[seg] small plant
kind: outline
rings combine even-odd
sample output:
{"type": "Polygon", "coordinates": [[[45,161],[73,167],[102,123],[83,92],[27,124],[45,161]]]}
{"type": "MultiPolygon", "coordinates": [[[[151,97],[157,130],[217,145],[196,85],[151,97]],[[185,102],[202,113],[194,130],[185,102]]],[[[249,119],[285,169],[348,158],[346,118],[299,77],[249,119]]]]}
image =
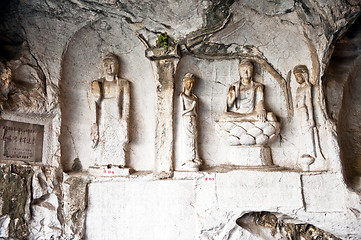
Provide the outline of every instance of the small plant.
{"type": "Polygon", "coordinates": [[[161,35],[157,35],[158,40],[156,42],[158,47],[159,46],[165,48],[167,48],[169,45],[169,37],[166,32],[164,33],[159,34],[161,35]]]}

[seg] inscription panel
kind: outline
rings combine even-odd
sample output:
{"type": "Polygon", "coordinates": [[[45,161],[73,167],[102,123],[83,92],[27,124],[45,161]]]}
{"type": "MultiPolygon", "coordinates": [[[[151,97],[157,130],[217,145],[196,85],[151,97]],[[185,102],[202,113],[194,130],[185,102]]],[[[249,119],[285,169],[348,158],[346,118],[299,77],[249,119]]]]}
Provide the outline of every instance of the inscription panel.
{"type": "Polygon", "coordinates": [[[41,162],[42,160],[43,141],[44,135],[44,126],[42,125],[20,122],[5,120],[0,120],[0,160],[17,160],[31,162],[41,162]]]}

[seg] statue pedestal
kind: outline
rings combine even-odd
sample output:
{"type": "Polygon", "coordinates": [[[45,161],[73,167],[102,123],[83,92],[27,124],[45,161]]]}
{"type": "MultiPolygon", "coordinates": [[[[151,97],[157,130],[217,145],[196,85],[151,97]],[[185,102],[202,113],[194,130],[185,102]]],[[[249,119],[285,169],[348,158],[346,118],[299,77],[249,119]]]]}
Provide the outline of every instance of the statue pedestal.
{"type": "Polygon", "coordinates": [[[216,130],[218,134],[228,145],[226,159],[228,164],[238,166],[248,166],[252,167],[265,166],[272,166],[273,164],[271,152],[269,145],[273,143],[279,134],[280,130],[280,124],[273,117],[273,121],[248,121],[237,119],[237,115],[231,116],[226,115],[223,119],[216,121],[216,130]]]}
{"type": "Polygon", "coordinates": [[[184,171],[195,172],[199,171],[199,170],[201,163],[198,163],[189,161],[189,162],[184,163],[182,166],[181,170],[184,171]]]}
{"type": "Polygon", "coordinates": [[[235,118],[229,118],[216,121],[216,130],[219,136],[223,138],[226,143],[231,146],[266,146],[271,144],[276,139],[279,134],[280,130],[280,126],[279,122],[273,121],[240,121],[235,118]]]}
{"type": "Polygon", "coordinates": [[[122,168],[114,166],[110,167],[106,166],[97,166],[99,167],[92,166],[94,167],[89,167],[88,171],[91,175],[98,176],[106,176],[110,177],[123,176],[127,176],[131,174],[134,170],[130,168],[122,168]]]}
{"type": "Polygon", "coordinates": [[[227,164],[239,166],[268,166],[273,165],[272,157],[270,148],[266,146],[246,146],[248,147],[240,146],[231,146],[227,148],[227,154],[226,156],[227,164]]]}

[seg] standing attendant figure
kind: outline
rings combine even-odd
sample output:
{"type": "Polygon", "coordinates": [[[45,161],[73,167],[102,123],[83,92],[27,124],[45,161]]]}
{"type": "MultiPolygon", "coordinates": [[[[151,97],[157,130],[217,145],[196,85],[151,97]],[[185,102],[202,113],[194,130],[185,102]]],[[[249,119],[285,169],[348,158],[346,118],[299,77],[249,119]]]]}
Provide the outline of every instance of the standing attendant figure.
{"type": "Polygon", "coordinates": [[[188,72],[183,78],[183,90],[180,96],[181,110],[183,126],[182,145],[182,153],[184,158],[183,163],[185,170],[193,171],[197,171],[202,163],[202,161],[199,156],[198,150],[197,137],[198,133],[197,128],[198,100],[198,97],[192,92],[195,79],[194,75],[188,72]]]}
{"type": "Polygon", "coordinates": [[[304,65],[297,65],[293,70],[296,80],[299,85],[296,92],[296,112],[300,125],[301,136],[300,145],[301,153],[299,157],[299,163],[305,171],[309,171],[309,167],[315,160],[315,144],[314,131],[315,125],[313,116],[312,93],[312,86],[309,80],[309,75],[308,68],[304,65]]]}

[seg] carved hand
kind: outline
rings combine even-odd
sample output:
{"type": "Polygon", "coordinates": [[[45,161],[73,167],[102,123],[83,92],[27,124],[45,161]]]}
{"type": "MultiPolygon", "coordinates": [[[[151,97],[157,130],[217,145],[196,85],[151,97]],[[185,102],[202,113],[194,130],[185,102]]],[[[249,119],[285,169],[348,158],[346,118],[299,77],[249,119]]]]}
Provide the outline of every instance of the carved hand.
{"type": "Polygon", "coordinates": [[[262,121],[260,122],[265,122],[266,118],[266,112],[264,109],[262,110],[257,111],[257,116],[258,120],[262,121]]]}
{"type": "MultiPolygon", "coordinates": [[[[196,102],[194,101],[193,101],[191,106],[189,107],[191,108],[186,109],[182,112],[182,116],[183,116],[188,113],[193,111],[194,110],[196,106],[196,102]]],[[[197,115],[197,112],[196,113],[197,115]]]]}
{"type": "Polygon", "coordinates": [[[90,135],[92,142],[92,148],[94,148],[98,145],[99,139],[99,132],[98,125],[95,123],[93,123],[91,127],[91,131],[90,135]]]}
{"type": "Polygon", "coordinates": [[[227,98],[227,106],[230,107],[233,105],[236,98],[236,94],[234,86],[233,86],[229,88],[229,92],[227,98]]]}

